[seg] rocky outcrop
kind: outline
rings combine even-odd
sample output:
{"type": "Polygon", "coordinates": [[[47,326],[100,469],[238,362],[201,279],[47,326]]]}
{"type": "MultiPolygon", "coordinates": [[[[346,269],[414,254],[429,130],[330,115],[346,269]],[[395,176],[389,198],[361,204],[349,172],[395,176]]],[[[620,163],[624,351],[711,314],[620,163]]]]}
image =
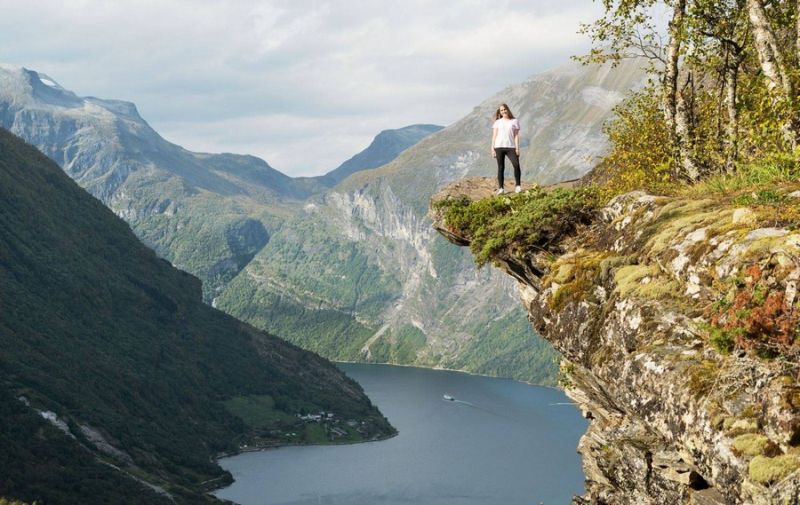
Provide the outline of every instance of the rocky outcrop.
{"type": "MultiPolygon", "coordinates": [[[[578,447],[586,476],[586,495],[574,498],[574,504],[790,504],[800,502],[800,399],[797,330],[798,325],[797,282],[800,277],[800,234],[791,218],[776,218],[775,208],[737,206],[730,198],[665,198],[637,192],[619,196],[599,212],[596,221],[541,251],[522,255],[500,253],[491,259],[495,266],[516,278],[523,304],[535,329],[563,355],[561,383],[591,422],[578,447]]],[[[455,244],[468,245],[471,239],[444,223],[442,212],[432,205],[433,226],[455,244]]],[[[433,203],[462,195],[472,199],[490,195],[490,186],[467,191],[455,184],[433,197],[433,203]]],[[[789,188],[779,190],[789,202],[783,215],[792,216],[795,208],[789,188]]]]}

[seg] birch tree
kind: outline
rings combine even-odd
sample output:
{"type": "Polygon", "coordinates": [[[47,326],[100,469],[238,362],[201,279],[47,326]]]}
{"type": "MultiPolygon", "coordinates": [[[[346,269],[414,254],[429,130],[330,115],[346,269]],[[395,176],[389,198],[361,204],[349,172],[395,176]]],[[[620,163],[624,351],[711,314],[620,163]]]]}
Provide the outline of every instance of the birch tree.
{"type": "MultiPolygon", "coordinates": [[[[776,35],[777,31],[769,17],[763,0],[747,0],[747,11],[753,34],[754,44],[762,72],[766,80],[769,90],[774,94],[775,100],[788,109],[787,116],[782,127],[785,139],[793,150],[798,146],[798,127],[796,87],[794,83],[794,72],[790,72],[789,60],[776,35]]],[[[800,26],[798,6],[800,2],[796,0],[793,3],[795,23],[793,34],[794,44],[786,44],[792,52],[798,53],[800,26]]],[[[795,66],[799,60],[794,54],[795,66]]],[[[779,7],[783,2],[774,2],[779,7]]]]}

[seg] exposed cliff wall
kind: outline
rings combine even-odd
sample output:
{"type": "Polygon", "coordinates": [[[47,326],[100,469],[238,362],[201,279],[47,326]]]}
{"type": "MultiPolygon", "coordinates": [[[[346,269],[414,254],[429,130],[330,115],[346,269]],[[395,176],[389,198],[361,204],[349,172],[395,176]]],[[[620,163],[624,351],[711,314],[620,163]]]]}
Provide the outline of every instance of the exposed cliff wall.
{"type": "MultiPolygon", "coordinates": [[[[592,423],[577,447],[583,458],[587,492],[573,503],[616,504],[671,504],[800,503],[800,391],[798,387],[797,282],[800,277],[800,233],[796,231],[796,219],[787,218],[800,203],[789,203],[781,215],[768,206],[745,207],[728,198],[704,199],[654,197],[640,192],[619,196],[600,211],[594,222],[546,246],[548,251],[516,253],[499,252],[491,258],[493,264],[514,277],[534,328],[564,355],[562,370],[564,387],[592,423]]],[[[454,185],[433,197],[433,203],[464,195],[472,199],[489,194],[490,187],[454,185]]],[[[454,243],[468,245],[472,237],[444,222],[442,210],[433,206],[434,226],[454,243]]],[[[788,187],[779,191],[789,202],[800,200],[788,187]]]]}

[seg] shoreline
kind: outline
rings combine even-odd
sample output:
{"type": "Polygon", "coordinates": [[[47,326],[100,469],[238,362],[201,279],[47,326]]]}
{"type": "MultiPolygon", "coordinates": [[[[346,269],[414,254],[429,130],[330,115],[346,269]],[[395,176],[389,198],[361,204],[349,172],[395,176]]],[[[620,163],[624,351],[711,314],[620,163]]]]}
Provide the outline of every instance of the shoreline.
{"type": "Polygon", "coordinates": [[[534,383],[509,377],[504,377],[493,375],[485,374],[458,369],[454,369],[442,367],[430,367],[408,364],[400,364],[384,362],[347,361],[345,360],[328,360],[332,363],[337,364],[374,365],[393,366],[400,367],[413,368],[423,370],[429,370],[455,372],[473,376],[490,378],[504,380],[509,380],[531,386],[553,389],[564,391],[557,385],[550,385],[534,383]]]}
{"type": "Polygon", "coordinates": [[[353,445],[365,443],[385,441],[395,437],[399,435],[399,431],[394,432],[396,433],[387,436],[373,439],[357,441],[349,441],[325,443],[290,443],[259,447],[251,447],[227,453],[220,453],[213,457],[212,461],[216,463],[220,460],[246,453],[265,451],[287,447],[318,446],[320,447],[344,445],[353,445]]]}
{"type": "MultiPolygon", "coordinates": [[[[472,376],[511,381],[534,387],[564,391],[558,386],[533,383],[517,379],[473,372],[464,370],[441,367],[428,367],[416,365],[381,362],[371,362],[336,360],[329,360],[332,364],[376,365],[411,368],[423,370],[445,371],[459,373],[472,376]]],[[[219,465],[219,460],[236,456],[242,454],[274,450],[286,447],[298,447],[305,446],[312,447],[339,446],[385,441],[400,435],[397,429],[393,434],[372,440],[350,441],[322,444],[296,443],[290,443],[261,447],[250,447],[231,452],[218,454],[211,459],[215,464],[219,465]]],[[[205,493],[219,499],[213,493],[231,486],[235,483],[235,479],[230,483],[210,489],[205,493]]]]}
{"type": "MultiPolygon", "coordinates": [[[[300,443],[296,442],[259,447],[249,447],[224,453],[218,453],[213,459],[214,463],[219,465],[220,460],[247,453],[267,451],[284,447],[299,447],[306,446],[311,447],[344,446],[389,440],[399,435],[401,431],[397,430],[393,434],[368,440],[335,442],[327,443],[300,443]]],[[[393,366],[426,370],[453,372],[484,378],[503,380],[541,388],[545,390],[556,390],[563,393],[563,389],[557,386],[535,384],[506,377],[501,377],[485,374],[474,373],[462,370],[457,370],[440,367],[427,367],[412,365],[402,365],[390,363],[364,363],[366,362],[336,360],[331,362],[337,365],[374,365],[393,366]]],[[[208,489],[206,494],[224,502],[234,504],[238,502],[215,496],[216,492],[233,486],[239,479],[233,478],[231,482],[208,489]]]]}
{"type": "MultiPolygon", "coordinates": [[[[237,456],[242,454],[274,450],[286,447],[301,447],[305,446],[312,447],[343,446],[385,441],[393,438],[399,435],[399,430],[395,430],[393,434],[378,438],[368,440],[356,441],[349,441],[334,443],[318,444],[320,443],[294,443],[280,444],[271,446],[246,448],[226,453],[219,453],[212,458],[213,463],[219,465],[219,460],[237,456]]],[[[210,488],[205,494],[213,496],[216,499],[222,501],[223,499],[216,497],[213,493],[231,486],[236,482],[235,478],[232,482],[223,485],[210,488]]],[[[229,500],[224,500],[232,503],[236,503],[229,500]]]]}

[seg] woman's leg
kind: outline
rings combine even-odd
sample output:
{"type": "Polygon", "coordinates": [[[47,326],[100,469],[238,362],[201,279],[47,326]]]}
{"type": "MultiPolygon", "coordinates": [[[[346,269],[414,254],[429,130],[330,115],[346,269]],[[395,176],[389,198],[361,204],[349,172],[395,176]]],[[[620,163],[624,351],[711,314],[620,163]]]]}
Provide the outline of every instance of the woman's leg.
{"type": "Polygon", "coordinates": [[[516,186],[521,186],[521,171],[519,159],[514,149],[509,149],[508,152],[509,159],[511,160],[513,167],[516,186]]]}
{"type": "Polygon", "coordinates": [[[504,188],[504,172],[505,168],[504,164],[505,160],[505,153],[503,149],[499,148],[495,148],[496,160],[498,169],[497,174],[498,188],[504,188]]]}

